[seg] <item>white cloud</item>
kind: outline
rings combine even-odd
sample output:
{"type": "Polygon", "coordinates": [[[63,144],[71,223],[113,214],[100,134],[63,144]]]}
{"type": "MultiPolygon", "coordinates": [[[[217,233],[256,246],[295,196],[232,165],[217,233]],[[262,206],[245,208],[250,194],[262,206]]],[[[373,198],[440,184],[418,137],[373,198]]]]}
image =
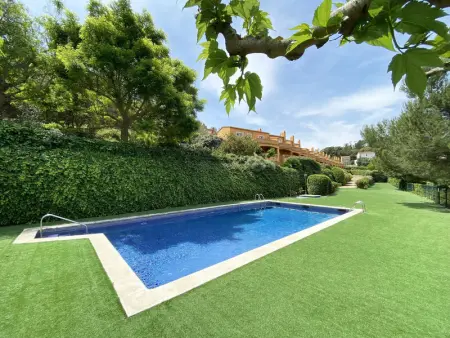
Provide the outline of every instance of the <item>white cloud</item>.
{"type": "Polygon", "coordinates": [[[332,97],[319,105],[307,108],[295,114],[295,116],[300,118],[313,116],[324,117],[324,116],[331,117],[341,116],[350,113],[375,113],[379,115],[384,115],[392,110],[392,107],[406,101],[406,95],[402,92],[398,91],[394,91],[391,85],[386,86],[382,86],[365,89],[349,95],[332,97]]]}
{"type": "Polygon", "coordinates": [[[344,121],[335,121],[330,123],[314,122],[307,123],[303,126],[308,130],[300,133],[295,133],[296,138],[300,139],[303,147],[309,148],[313,147],[322,149],[327,146],[335,145],[342,145],[346,143],[356,141],[360,139],[360,133],[361,125],[357,123],[348,123],[344,121]]]}

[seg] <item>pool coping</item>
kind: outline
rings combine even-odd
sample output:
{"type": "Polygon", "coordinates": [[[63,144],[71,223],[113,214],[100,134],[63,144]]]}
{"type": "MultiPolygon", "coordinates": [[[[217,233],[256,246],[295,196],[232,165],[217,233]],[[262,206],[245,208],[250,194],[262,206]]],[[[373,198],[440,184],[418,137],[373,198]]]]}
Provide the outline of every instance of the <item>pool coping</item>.
{"type": "MultiPolygon", "coordinates": [[[[322,209],[343,209],[348,211],[331,219],[251,250],[176,280],[152,289],[147,288],[104,234],[88,234],[63,237],[35,238],[39,231],[39,227],[24,229],[20,235],[16,238],[13,244],[22,244],[85,239],[89,239],[118,296],[127,317],[132,316],[182,294],[271,253],[278,250],[362,212],[363,210],[344,207],[321,206],[312,204],[287,202],[274,200],[265,200],[264,202],[287,204],[298,206],[307,206],[322,209]]],[[[190,209],[186,210],[135,216],[88,222],[83,223],[87,225],[139,219],[173,214],[192,213],[199,210],[218,209],[222,207],[247,206],[262,203],[257,201],[190,209]]],[[[73,227],[73,224],[64,224],[60,225],[44,227],[44,229],[66,228],[73,227]]]]}

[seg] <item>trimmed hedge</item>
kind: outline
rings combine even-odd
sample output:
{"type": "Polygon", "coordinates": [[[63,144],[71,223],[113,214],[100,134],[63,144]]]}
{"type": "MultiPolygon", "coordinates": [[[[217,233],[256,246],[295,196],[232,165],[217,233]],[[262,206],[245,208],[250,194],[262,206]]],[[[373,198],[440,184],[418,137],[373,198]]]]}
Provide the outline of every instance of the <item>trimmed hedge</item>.
{"type": "Polygon", "coordinates": [[[345,175],[345,184],[346,184],[351,181],[353,177],[352,174],[346,172],[345,175]]]}
{"type": "Polygon", "coordinates": [[[369,185],[371,186],[375,184],[375,181],[373,177],[371,176],[366,176],[369,181],[369,185]]]}
{"type": "Polygon", "coordinates": [[[388,178],[388,183],[389,183],[395,187],[400,190],[406,190],[407,186],[407,182],[405,180],[397,178],[391,177],[388,178]]]}
{"type": "Polygon", "coordinates": [[[317,195],[327,195],[331,193],[332,191],[332,182],[328,176],[321,174],[316,174],[309,176],[307,180],[307,186],[308,194],[317,195]]]}
{"type": "Polygon", "coordinates": [[[364,177],[356,181],[356,184],[357,188],[362,189],[368,189],[370,185],[370,182],[368,177],[364,177]]]}
{"type": "Polygon", "coordinates": [[[340,183],[335,182],[331,182],[332,186],[331,184],[331,192],[329,193],[333,193],[336,192],[341,185],[340,183]]]}
{"type": "Polygon", "coordinates": [[[333,174],[333,171],[331,169],[325,168],[323,169],[322,170],[322,174],[323,174],[329,177],[331,180],[336,182],[335,178],[333,174]]]}
{"type": "Polygon", "coordinates": [[[341,184],[345,184],[345,171],[342,169],[338,167],[332,167],[331,169],[336,182],[341,184]]]}
{"type": "Polygon", "coordinates": [[[294,170],[277,166],[262,159],[250,157],[219,158],[206,151],[196,151],[177,147],[169,148],[152,148],[130,144],[109,142],[63,135],[58,131],[0,121],[0,193],[0,225],[20,224],[38,221],[42,215],[49,212],[76,219],[145,211],[155,209],[199,204],[252,199],[256,193],[262,193],[267,198],[287,196],[293,191],[299,190],[301,183],[298,173],[294,170]]]}
{"type": "Polygon", "coordinates": [[[321,173],[321,168],[320,164],[312,159],[303,157],[294,156],[289,158],[283,163],[282,167],[294,169],[297,171],[299,178],[301,182],[301,187],[304,188],[306,187],[305,174],[309,175],[321,173]]]}

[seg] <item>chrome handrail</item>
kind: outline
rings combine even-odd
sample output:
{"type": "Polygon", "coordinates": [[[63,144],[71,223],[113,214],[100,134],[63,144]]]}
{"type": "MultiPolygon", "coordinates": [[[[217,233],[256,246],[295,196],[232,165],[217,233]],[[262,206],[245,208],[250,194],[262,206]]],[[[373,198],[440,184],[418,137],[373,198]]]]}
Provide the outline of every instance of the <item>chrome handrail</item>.
{"type": "Polygon", "coordinates": [[[52,214],[47,214],[43,216],[40,221],[40,235],[42,239],[43,227],[43,220],[48,217],[51,217],[59,219],[70,222],[74,224],[77,224],[81,226],[84,226],[86,230],[86,235],[88,232],[88,228],[86,224],[82,223],[69,219],[59,216],[52,214]]]}

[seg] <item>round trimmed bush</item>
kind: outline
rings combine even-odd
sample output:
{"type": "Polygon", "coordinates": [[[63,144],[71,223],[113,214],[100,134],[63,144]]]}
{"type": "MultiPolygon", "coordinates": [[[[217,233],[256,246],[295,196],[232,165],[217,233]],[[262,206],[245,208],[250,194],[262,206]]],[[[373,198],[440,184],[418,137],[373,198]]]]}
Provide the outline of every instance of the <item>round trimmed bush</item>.
{"type": "Polygon", "coordinates": [[[370,184],[369,179],[366,177],[364,177],[356,181],[356,184],[357,188],[362,189],[368,189],[370,184]]]}
{"type": "Polygon", "coordinates": [[[346,172],[345,175],[345,184],[346,184],[352,180],[353,176],[349,173],[346,172]]]}
{"type": "Polygon", "coordinates": [[[332,182],[328,176],[321,174],[313,174],[315,175],[310,175],[307,180],[307,189],[309,194],[316,195],[328,195],[332,190],[332,182]]]}
{"type": "Polygon", "coordinates": [[[344,170],[338,167],[332,167],[331,171],[332,171],[334,177],[336,182],[338,183],[345,184],[345,174],[344,170]]]}
{"type": "Polygon", "coordinates": [[[342,185],[339,183],[335,182],[331,182],[332,186],[331,184],[331,193],[333,193],[337,191],[337,189],[342,185]]]}
{"type": "Polygon", "coordinates": [[[323,169],[322,170],[322,174],[323,174],[329,177],[331,180],[336,182],[335,178],[333,174],[333,171],[331,169],[327,168],[323,169]]]}

